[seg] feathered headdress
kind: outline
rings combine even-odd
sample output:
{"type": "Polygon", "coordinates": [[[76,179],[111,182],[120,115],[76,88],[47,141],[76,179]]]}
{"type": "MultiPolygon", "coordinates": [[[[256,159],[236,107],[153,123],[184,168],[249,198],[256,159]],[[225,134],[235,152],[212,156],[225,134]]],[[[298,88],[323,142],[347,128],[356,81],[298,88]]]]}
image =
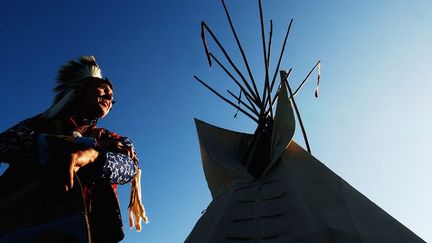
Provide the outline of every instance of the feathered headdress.
{"type": "Polygon", "coordinates": [[[67,63],[61,67],[58,73],[57,78],[57,84],[53,91],[56,93],[53,104],[45,113],[45,117],[51,118],[53,117],[74,99],[77,93],[81,87],[85,84],[86,78],[92,77],[102,79],[102,75],[101,70],[94,56],[82,56],[77,60],[72,60],[67,63]]]}

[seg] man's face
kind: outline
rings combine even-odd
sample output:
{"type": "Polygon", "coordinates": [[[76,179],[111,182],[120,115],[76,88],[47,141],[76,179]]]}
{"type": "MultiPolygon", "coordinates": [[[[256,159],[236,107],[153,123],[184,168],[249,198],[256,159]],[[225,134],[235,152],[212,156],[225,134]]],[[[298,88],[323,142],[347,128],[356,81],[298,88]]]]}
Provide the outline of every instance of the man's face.
{"type": "Polygon", "coordinates": [[[113,91],[109,85],[101,80],[97,80],[95,81],[91,81],[83,88],[82,93],[82,97],[81,101],[83,109],[85,109],[86,113],[91,116],[97,118],[102,118],[106,116],[109,112],[112,107],[113,97],[113,91]]]}

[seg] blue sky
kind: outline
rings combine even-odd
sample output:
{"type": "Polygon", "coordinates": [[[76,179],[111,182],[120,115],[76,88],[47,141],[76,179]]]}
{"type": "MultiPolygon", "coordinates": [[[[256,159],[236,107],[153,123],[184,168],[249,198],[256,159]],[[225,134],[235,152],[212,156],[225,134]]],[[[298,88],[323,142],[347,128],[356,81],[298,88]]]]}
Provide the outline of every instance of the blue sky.
{"type": "MultiPolygon", "coordinates": [[[[99,124],[133,139],[140,156],[143,170],[143,197],[150,219],[150,224],[145,225],[141,233],[127,230],[124,242],[153,242],[158,243],[183,242],[202,212],[211,200],[201,166],[198,141],[193,121],[195,117],[225,128],[252,133],[255,127],[246,117],[233,118],[235,111],[212,95],[192,79],[195,74],[222,91],[228,88],[238,92],[227,77],[215,66],[209,71],[200,39],[200,21],[205,20],[222,41],[239,66],[243,67],[221,5],[218,0],[152,1],[19,1],[5,0],[0,2],[0,103],[0,129],[4,130],[23,119],[44,111],[51,103],[53,96],[51,91],[58,68],[66,61],[81,55],[95,55],[105,75],[112,79],[115,86],[115,98],[118,102],[110,115],[99,124]]],[[[432,87],[429,63],[432,57],[432,3],[426,0],[328,1],[304,1],[264,0],[265,20],[274,19],[273,55],[279,53],[283,35],[290,19],[295,18],[282,68],[293,68],[292,85],[298,84],[317,60],[322,60],[320,99],[313,98],[314,85],[310,82],[297,97],[314,155],[353,186],[425,240],[431,241],[432,197],[430,193],[432,162],[429,154],[432,116],[430,91],[432,87]]],[[[257,2],[248,0],[226,0],[256,78],[264,77],[257,2]]],[[[121,207],[126,221],[129,186],[122,186],[120,190],[121,207]]],[[[209,41],[210,48],[220,57],[215,45],[209,41]]],[[[296,140],[301,142],[302,138],[297,130],[296,140]]]]}

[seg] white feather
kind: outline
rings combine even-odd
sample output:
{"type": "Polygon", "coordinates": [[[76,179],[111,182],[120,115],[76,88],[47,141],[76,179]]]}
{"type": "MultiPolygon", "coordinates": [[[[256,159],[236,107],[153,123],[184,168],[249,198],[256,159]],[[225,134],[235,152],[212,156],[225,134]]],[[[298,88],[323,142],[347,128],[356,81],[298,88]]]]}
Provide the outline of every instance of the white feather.
{"type": "Polygon", "coordinates": [[[75,90],[73,89],[68,89],[67,93],[64,96],[60,101],[54,104],[46,111],[45,115],[47,118],[51,118],[53,117],[60,111],[70,102],[74,99],[75,95],[75,90]]]}

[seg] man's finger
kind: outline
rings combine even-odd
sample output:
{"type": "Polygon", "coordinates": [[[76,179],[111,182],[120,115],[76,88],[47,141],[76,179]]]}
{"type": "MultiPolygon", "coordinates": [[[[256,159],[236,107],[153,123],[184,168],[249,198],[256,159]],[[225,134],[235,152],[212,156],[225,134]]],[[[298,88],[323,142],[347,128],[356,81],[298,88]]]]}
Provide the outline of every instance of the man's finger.
{"type": "Polygon", "coordinates": [[[74,180],[74,169],[76,161],[74,160],[76,160],[75,156],[72,156],[70,163],[69,172],[69,185],[71,190],[73,187],[73,182],[74,184],[73,178],[74,180]]]}
{"type": "Polygon", "coordinates": [[[124,146],[122,143],[117,141],[116,143],[115,141],[115,145],[118,147],[116,148],[122,149],[124,146]]]}

